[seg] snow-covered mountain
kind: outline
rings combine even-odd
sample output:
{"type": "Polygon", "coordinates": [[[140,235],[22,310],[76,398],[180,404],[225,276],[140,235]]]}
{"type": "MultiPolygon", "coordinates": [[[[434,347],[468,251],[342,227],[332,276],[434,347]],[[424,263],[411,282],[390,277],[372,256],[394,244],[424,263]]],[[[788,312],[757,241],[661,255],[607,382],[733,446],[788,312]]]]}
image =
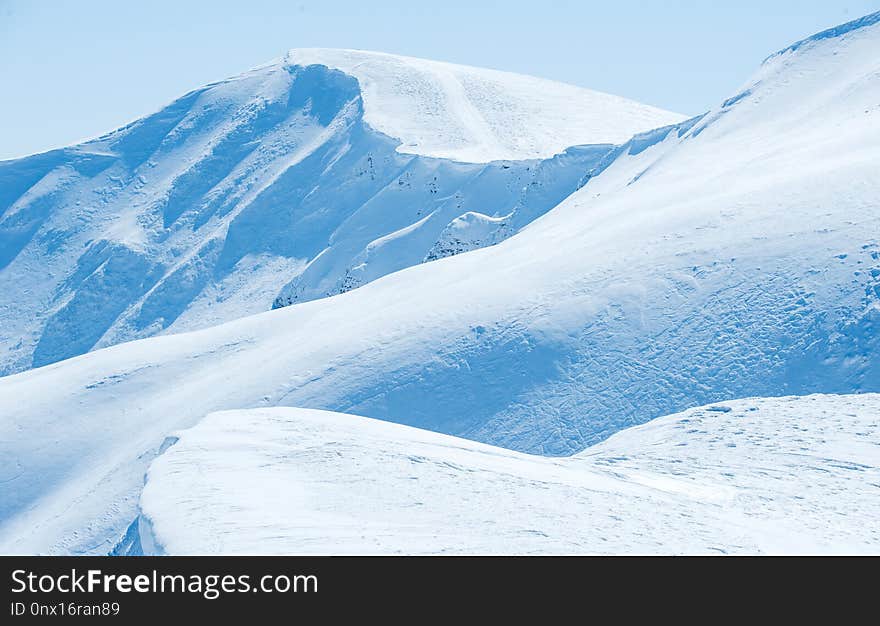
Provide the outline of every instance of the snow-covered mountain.
{"type": "Polygon", "coordinates": [[[188,93],[160,111],[101,138],[61,150],[0,163],[0,375],[44,365],[101,347],[157,334],[202,328],[287,304],[346,291],[392,271],[425,261],[458,217],[475,212],[498,227],[484,238],[469,235],[462,250],[505,238],[564,199],[607,152],[634,133],[679,120],[679,116],[612,96],[540,79],[395,56],[351,51],[303,50],[238,77],[188,93]]]}
{"type": "Polygon", "coordinates": [[[693,409],[626,430],[575,456],[561,459],[532,456],[418,429],[347,415],[300,409],[258,409],[212,413],[172,445],[151,465],[141,500],[141,515],[123,545],[130,553],[189,554],[753,554],[880,553],[880,496],[880,394],[742,400],[693,409]]]}
{"type": "MultiPolygon", "coordinates": [[[[741,90],[698,120],[641,135],[596,164],[580,190],[515,235],[494,246],[410,267],[343,294],[256,315],[205,330],[126,343],[0,380],[0,552],[107,552],[135,518],[145,471],[170,433],[192,426],[212,411],[282,406],[332,410],[406,424],[525,452],[554,456],[575,453],[627,427],[694,406],[743,397],[880,391],[880,212],[876,209],[880,191],[880,13],[803,41],[769,58],[741,90]]],[[[442,229],[444,246],[458,231],[451,218],[442,229]]],[[[465,231],[487,223],[460,212],[465,231]]]]}

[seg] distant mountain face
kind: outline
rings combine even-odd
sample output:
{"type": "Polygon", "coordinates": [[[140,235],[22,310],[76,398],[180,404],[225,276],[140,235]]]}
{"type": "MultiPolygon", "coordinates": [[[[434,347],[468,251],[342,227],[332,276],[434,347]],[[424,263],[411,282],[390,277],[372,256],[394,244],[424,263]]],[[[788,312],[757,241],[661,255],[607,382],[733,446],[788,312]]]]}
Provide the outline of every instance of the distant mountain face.
{"type": "Polygon", "coordinates": [[[635,132],[677,120],[677,116],[611,96],[528,77],[371,53],[308,50],[292,52],[285,60],[189,93],[159,112],[101,138],[72,147],[0,164],[0,375],[40,366],[127,340],[204,327],[276,307],[344,292],[388,273],[445,254],[500,241],[561,201],[613,146],[635,132]],[[465,235],[453,248],[443,247],[443,236],[465,214],[484,215],[479,235],[465,235]]]}

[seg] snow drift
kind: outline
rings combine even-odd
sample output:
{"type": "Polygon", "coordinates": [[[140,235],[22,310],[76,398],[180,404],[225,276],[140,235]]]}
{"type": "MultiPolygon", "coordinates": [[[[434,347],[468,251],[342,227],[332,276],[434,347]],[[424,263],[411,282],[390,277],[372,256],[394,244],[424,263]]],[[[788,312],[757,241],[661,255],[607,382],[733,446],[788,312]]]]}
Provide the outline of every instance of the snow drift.
{"type": "Polygon", "coordinates": [[[301,409],[260,409],[214,413],[186,432],[151,465],[142,498],[135,552],[184,554],[795,554],[880,552],[880,530],[874,521],[880,516],[880,395],[864,395],[742,400],[693,409],[624,431],[578,455],[563,460],[532,456],[435,433],[349,415],[301,409]]]}

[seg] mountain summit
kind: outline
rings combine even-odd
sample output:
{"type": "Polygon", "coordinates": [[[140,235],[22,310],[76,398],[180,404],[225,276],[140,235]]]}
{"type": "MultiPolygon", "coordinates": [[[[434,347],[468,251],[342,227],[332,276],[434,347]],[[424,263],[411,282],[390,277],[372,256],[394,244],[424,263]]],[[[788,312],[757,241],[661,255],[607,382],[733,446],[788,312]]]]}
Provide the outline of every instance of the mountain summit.
{"type": "Polygon", "coordinates": [[[548,80],[505,72],[375,52],[329,49],[294,49],[285,56],[284,64],[295,66],[323,65],[341,71],[358,79],[364,103],[364,119],[373,128],[402,142],[397,151],[465,162],[482,163],[503,160],[547,159],[572,146],[586,144],[621,144],[637,133],[681,121],[681,116],[619,97],[548,80]]]}

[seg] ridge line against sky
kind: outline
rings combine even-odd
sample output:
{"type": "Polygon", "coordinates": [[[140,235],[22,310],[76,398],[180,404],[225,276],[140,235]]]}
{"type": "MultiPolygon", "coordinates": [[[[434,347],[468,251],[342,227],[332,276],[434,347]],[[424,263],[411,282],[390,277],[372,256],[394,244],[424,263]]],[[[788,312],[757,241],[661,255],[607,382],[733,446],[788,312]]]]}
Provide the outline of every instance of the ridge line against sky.
{"type": "Polygon", "coordinates": [[[814,33],[880,9],[878,0],[746,0],[730,7],[706,0],[619,0],[613,3],[559,0],[541,5],[519,0],[478,2],[450,0],[441,7],[424,2],[390,0],[379,3],[254,0],[245,4],[231,0],[179,2],[121,3],[110,0],[0,0],[0,81],[11,96],[0,100],[0,160],[19,157],[93,138],[158,109],[188,91],[234,75],[283,55],[290,47],[340,47],[374,50],[534,75],[617,95],[686,115],[699,114],[735,91],[765,56],[814,33]]]}

